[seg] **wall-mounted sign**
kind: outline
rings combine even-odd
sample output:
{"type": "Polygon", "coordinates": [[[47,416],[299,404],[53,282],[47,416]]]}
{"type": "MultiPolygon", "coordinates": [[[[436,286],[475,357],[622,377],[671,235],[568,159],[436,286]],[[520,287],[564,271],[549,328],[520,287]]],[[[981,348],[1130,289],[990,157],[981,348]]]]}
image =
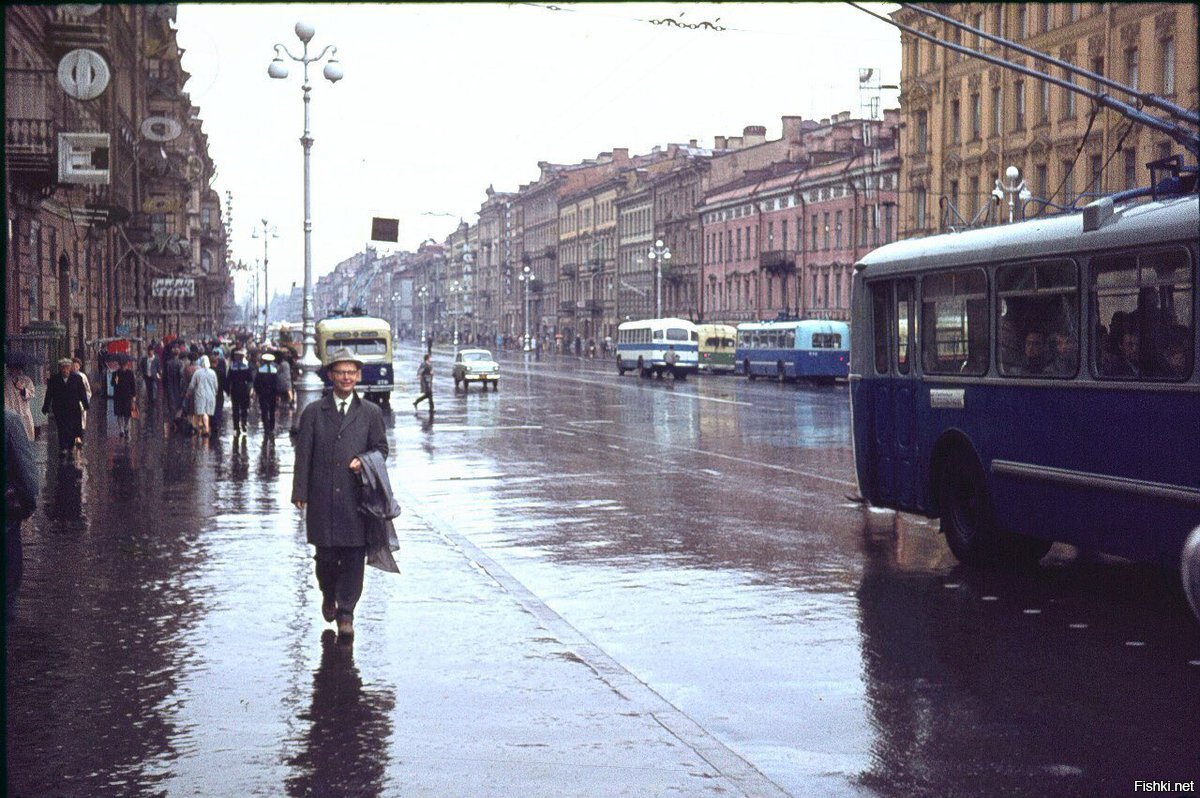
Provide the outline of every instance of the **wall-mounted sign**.
{"type": "Polygon", "coordinates": [[[85,49],[75,49],[65,54],[59,62],[57,73],[58,80],[64,91],[70,96],[79,100],[90,100],[100,96],[106,88],[110,79],[109,67],[103,56],[93,50],[85,49]]]}
{"type": "Polygon", "coordinates": [[[108,133],[58,133],[58,182],[76,184],[105,185],[110,182],[109,163],[110,138],[108,133]]]}
{"type": "Polygon", "coordinates": [[[160,298],[181,297],[195,297],[195,280],[191,278],[178,278],[155,278],[152,282],[152,296],[160,298]]]}
{"type": "Polygon", "coordinates": [[[144,119],[140,127],[140,131],[143,137],[149,140],[159,142],[167,142],[178,138],[182,133],[182,125],[174,119],[164,116],[152,116],[144,119]]]}
{"type": "Polygon", "coordinates": [[[151,196],[143,201],[142,209],[145,214],[158,214],[174,212],[178,210],[180,204],[179,199],[175,197],[159,196],[151,196]]]}

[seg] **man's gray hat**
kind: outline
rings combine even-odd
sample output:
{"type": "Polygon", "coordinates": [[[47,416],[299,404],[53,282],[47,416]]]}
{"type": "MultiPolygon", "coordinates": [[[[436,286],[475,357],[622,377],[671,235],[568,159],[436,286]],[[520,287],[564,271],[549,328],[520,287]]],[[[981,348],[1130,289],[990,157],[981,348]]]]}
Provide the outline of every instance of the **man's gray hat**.
{"type": "Polygon", "coordinates": [[[364,364],[352,351],[346,348],[341,348],[334,351],[330,357],[329,364],[330,367],[340,362],[353,362],[361,369],[364,364]]]}

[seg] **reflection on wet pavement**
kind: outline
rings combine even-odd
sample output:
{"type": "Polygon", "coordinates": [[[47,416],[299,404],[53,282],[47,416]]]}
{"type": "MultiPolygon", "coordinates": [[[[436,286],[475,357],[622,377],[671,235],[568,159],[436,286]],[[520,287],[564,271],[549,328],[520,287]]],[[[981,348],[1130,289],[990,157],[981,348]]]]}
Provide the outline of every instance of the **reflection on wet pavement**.
{"type": "MultiPolygon", "coordinates": [[[[736,794],[746,788],[699,757],[695,746],[663,747],[661,718],[676,710],[793,795],[1088,795],[1129,793],[1133,778],[1195,779],[1200,634],[1162,573],[1113,561],[1087,562],[1057,547],[1038,574],[979,573],[957,567],[932,522],[856,506],[846,389],[703,377],[679,383],[618,376],[600,363],[503,358],[501,391],[453,393],[444,354],[438,354],[436,415],[399,411],[388,416],[391,476],[403,504],[401,577],[370,572],[353,647],[338,646],[323,623],[300,515],[288,504],[293,454],[287,434],[201,440],[165,435],[158,419],[143,419],[130,442],[113,437],[104,418],[94,418],[86,450],[65,464],[44,455],[44,508],[26,526],[26,578],[7,650],[9,793],[84,795],[437,795],[480,794],[587,795],[587,785],[624,783],[632,794],[736,794]],[[645,694],[632,708],[598,673],[645,694]]],[[[399,385],[394,405],[403,408],[412,380],[399,385]]]]}

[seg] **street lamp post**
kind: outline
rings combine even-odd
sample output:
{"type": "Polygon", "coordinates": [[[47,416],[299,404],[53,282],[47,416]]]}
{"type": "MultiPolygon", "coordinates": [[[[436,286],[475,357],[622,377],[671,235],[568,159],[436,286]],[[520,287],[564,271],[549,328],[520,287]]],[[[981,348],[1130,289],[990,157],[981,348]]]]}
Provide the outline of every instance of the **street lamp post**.
{"type": "Polygon", "coordinates": [[[263,336],[265,340],[269,319],[269,312],[270,296],[268,288],[268,243],[271,238],[278,238],[277,228],[268,224],[268,220],[264,217],[261,221],[261,228],[257,225],[252,231],[252,238],[260,238],[260,228],[263,240],[264,250],[262,265],[264,306],[262,312],[263,336]]]}
{"type": "Polygon", "coordinates": [[[654,248],[648,251],[647,255],[656,265],[656,311],[655,318],[662,318],[662,269],[665,261],[670,260],[672,256],[669,248],[664,246],[664,242],[660,239],[655,241],[654,248]]]}
{"type": "Polygon", "coordinates": [[[454,352],[457,353],[459,344],[459,309],[461,305],[460,293],[464,288],[457,280],[452,282],[449,288],[449,292],[453,300],[453,342],[454,352]]]}
{"type": "Polygon", "coordinates": [[[518,276],[518,280],[523,284],[525,297],[524,312],[524,343],[523,350],[528,353],[531,349],[529,317],[530,284],[533,278],[532,272],[530,266],[526,265],[522,267],[522,273],[518,276]]]}
{"type": "Polygon", "coordinates": [[[316,56],[309,56],[309,44],[315,33],[313,25],[297,21],[294,31],[303,46],[302,55],[296,56],[283,44],[274,44],[275,56],[268,67],[268,75],[274,79],[285,79],[289,73],[281,53],[303,65],[303,78],[304,128],[301,142],[303,150],[304,216],[304,263],[303,352],[298,364],[300,375],[295,384],[297,395],[297,411],[293,416],[293,429],[298,429],[299,419],[305,406],[320,397],[323,391],[323,384],[317,373],[321,365],[316,353],[312,268],[311,174],[310,157],[313,140],[310,129],[310,98],[309,65],[322,60],[328,52],[330,57],[323,70],[323,76],[333,84],[343,77],[343,70],[336,56],[337,48],[329,44],[316,56]]]}
{"type": "Polygon", "coordinates": [[[427,300],[429,293],[429,289],[427,285],[422,285],[417,293],[421,304],[421,316],[422,320],[421,337],[422,346],[425,346],[427,353],[431,350],[431,343],[428,338],[426,320],[427,300]]]}

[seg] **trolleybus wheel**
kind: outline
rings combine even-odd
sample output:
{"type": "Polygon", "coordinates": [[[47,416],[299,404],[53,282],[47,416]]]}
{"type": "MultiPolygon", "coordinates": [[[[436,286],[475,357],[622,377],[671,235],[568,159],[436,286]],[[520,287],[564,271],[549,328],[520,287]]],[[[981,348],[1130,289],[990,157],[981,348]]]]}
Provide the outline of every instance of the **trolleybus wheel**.
{"type": "Polygon", "coordinates": [[[941,513],[941,530],[951,551],[959,561],[967,565],[978,566],[999,564],[1000,549],[983,472],[975,457],[959,448],[950,453],[942,467],[939,494],[939,502],[941,513]]]}

